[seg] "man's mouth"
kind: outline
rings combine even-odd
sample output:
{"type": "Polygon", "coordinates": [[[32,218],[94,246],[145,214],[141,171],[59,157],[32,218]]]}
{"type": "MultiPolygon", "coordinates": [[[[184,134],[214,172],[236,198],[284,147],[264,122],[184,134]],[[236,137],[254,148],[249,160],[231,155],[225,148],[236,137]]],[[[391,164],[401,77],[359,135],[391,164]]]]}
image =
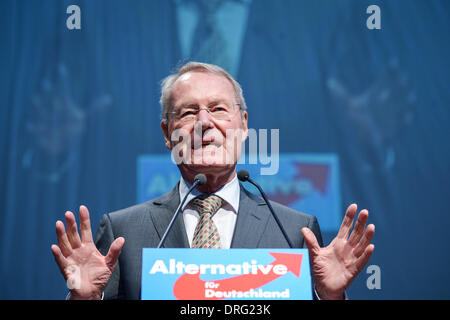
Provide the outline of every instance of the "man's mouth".
{"type": "MultiPolygon", "coordinates": [[[[193,150],[197,150],[207,146],[213,146],[220,147],[220,144],[216,142],[215,141],[214,137],[210,137],[212,138],[207,138],[200,141],[200,143],[194,140],[192,144],[192,148],[193,150]],[[195,143],[196,142],[198,143],[195,143]]],[[[199,138],[198,140],[200,140],[199,138]]]]}

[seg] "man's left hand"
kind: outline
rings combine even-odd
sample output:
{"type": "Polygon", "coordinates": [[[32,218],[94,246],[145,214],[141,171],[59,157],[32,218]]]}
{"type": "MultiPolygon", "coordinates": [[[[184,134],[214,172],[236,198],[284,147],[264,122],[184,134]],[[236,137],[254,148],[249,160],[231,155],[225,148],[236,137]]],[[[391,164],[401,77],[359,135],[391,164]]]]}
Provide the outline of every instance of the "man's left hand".
{"type": "Polygon", "coordinates": [[[374,245],[370,243],[375,231],[375,227],[372,223],[365,227],[368,217],[368,210],[361,210],[358,216],[354,229],[349,236],[357,210],[357,205],[353,204],[348,207],[337,236],[327,247],[321,248],[318,243],[314,234],[309,228],[302,228],[302,233],[309,251],[312,270],[315,280],[316,291],[321,299],[343,299],[345,290],[366,264],[374,251],[374,245]]]}

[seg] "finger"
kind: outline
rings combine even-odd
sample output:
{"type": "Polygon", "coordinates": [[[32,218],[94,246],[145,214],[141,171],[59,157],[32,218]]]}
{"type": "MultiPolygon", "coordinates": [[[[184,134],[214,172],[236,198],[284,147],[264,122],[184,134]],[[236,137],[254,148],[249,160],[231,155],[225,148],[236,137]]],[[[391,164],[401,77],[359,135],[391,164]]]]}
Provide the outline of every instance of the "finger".
{"type": "Polygon", "coordinates": [[[374,250],[374,246],[373,244],[369,244],[365,249],[362,255],[358,258],[356,262],[356,266],[359,273],[362,270],[369,260],[374,250]]]}
{"type": "Polygon", "coordinates": [[[120,238],[115,239],[113,243],[111,245],[107,255],[105,258],[106,263],[111,272],[114,270],[116,264],[122,248],[124,244],[125,240],[123,237],[118,237],[120,238]]]}
{"type": "Polygon", "coordinates": [[[51,248],[54,258],[58,266],[62,273],[68,265],[68,263],[61,250],[57,245],[52,245],[51,248]]]}
{"type": "Polygon", "coordinates": [[[72,248],[73,249],[75,249],[81,247],[81,240],[77,230],[77,225],[74,214],[72,212],[68,211],[67,211],[65,215],[66,219],[67,231],[67,235],[72,248]]]}
{"type": "Polygon", "coordinates": [[[360,241],[359,242],[356,246],[354,252],[355,257],[360,257],[369,245],[371,241],[375,231],[375,227],[373,224],[369,224],[371,225],[368,225],[360,241]]]}
{"type": "Polygon", "coordinates": [[[355,226],[349,238],[349,244],[354,247],[360,240],[364,232],[365,225],[367,221],[368,217],[368,211],[364,209],[359,214],[356,221],[355,226]]]}
{"type": "Polygon", "coordinates": [[[91,228],[89,212],[87,207],[82,205],[79,210],[80,218],[80,228],[82,243],[84,243],[93,242],[93,238],[91,228]]]}
{"type": "Polygon", "coordinates": [[[344,239],[346,239],[348,235],[353,224],[353,221],[356,214],[357,209],[357,205],[355,204],[351,204],[347,209],[343,220],[338,233],[337,238],[344,239]]]}
{"type": "Polygon", "coordinates": [[[72,248],[65,230],[64,223],[61,221],[57,221],[56,224],[56,231],[59,248],[63,255],[66,257],[70,256],[72,253],[72,248]]]}
{"type": "Polygon", "coordinates": [[[308,249],[309,249],[310,254],[315,255],[317,255],[320,249],[320,246],[314,234],[309,228],[305,227],[301,229],[306,244],[308,249]]]}

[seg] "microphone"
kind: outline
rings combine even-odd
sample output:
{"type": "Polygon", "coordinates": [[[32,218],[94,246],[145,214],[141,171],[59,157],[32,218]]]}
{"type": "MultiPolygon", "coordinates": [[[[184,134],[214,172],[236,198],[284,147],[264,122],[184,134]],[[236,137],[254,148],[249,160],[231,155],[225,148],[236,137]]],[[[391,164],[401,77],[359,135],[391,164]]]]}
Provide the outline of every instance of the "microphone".
{"type": "Polygon", "coordinates": [[[251,179],[249,174],[248,171],[244,170],[240,170],[237,175],[239,180],[243,182],[247,181],[254,185],[259,191],[272,214],[281,231],[283,235],[290,247],[291,248],[293,248],[293,245],[288,236],[286,232],[278,218],[276,214],[261,187],[251,179]]]}
{"type": "Polygon", "coordinates": [[[183,206],[189,194],[193,191],[195,187],[206,184],[207,180],[206,176],[203,174],[197,174],[194,179],[194,182],[178,207],[163,236],[157,247],[157,248],[161,248],[165,241],[167,237],[167,236],[172,228],[175,221],[181,211],[181,209],[183,206]]]}

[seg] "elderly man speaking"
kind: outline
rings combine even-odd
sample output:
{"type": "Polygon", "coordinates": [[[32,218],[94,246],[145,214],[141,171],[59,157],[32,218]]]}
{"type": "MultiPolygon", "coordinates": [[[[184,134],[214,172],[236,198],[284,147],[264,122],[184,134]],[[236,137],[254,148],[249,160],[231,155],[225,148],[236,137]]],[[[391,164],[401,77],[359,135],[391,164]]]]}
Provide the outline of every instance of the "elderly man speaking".
{"type": "MultiPolygon", "coordinates": [[[[240,85],[223,69],[214,65],[190,61],[163,81],[161,98],[162,116],[161,126],[166,146],[172,151],[181,174],[180,182],[170,191],[160,197],[132,207],[104,215],[97,231],[95,243],[92,234],[88,209],[84,206],[79,207],[80,233],[73,213],[69,211],[65,214],[67,231],[62,221],[56,221],[57,245],[53,245],[51,249],[57,263],[68,284],[73,282],[71,269],[78,269],[77,286],[70,286],[69,299],[140,299],[142,248],[157,246],[180,203],[192,185],[197,174],[201,173],[206,176],[206,183],[197,187],[188,197],[180,217],[174,221],[173,228],[165,242],[165,247],[196,248],[288,248],[288,242],[277,230],[277,226],[263,200],[244,189],[237,180],[236,165],[240,155],[239,145],[247,138],[248,114],[240,85]],[[208,244],[199,236],[204,229],[212,230],[208,244]]],[[[374,224],[367,225],[368,210],[360,210],[354,228],[350,233],[357,211],[356,203],[349,206],[337,235],[327,247],[323,247],[322,239],[317,219],[313,216],[298,212],[275,202],[271,203],[295,248],[308,247],[314,281],[315,297],[321,299],[344,299],[346,289],[368,261],[374,250],[374,245],[370,243],[375,231],[374,224]]]]}

